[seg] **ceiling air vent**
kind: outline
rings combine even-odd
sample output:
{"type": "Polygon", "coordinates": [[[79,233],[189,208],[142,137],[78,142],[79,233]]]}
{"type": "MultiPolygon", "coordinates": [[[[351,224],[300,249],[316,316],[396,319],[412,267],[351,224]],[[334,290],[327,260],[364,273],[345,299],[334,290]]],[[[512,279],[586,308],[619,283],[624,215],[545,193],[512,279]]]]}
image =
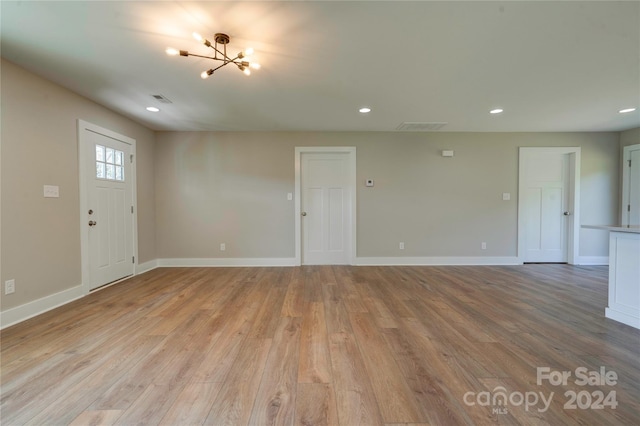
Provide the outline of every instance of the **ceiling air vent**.
{"type": "Polygon", "coordinates": [[[446,122],[402,122],[395,130],[402,131],[412,131],[416,132],[423,131],[436,131],[440,129],[448,123],[446,122]]]}
{"type": "Polygon", "coordinates": [[[160,94],[156,94],[154,95],[150,95],[159,102],[161,103],[170,104],[173,102],[164,96],[160,94]]]}

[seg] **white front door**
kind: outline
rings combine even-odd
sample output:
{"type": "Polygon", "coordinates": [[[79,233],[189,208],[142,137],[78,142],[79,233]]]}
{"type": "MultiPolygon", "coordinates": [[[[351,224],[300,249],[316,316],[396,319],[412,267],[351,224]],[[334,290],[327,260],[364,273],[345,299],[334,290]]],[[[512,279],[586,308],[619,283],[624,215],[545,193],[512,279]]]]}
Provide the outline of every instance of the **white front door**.
{"type": "Polygon", "coordinates": [[[83,150],[85,154],[86,210],[83,215],[88,234],[89,289],[93,289],[134,274],[134,236],[132,149],[132,144],[88,129],[82,129],[83,135],[80,142],[86,145],[83,150]]]}
{"type": "Polygon", "coordinates": [[[301,208],[302,240],[302,264],[347,264],[351,263],[352,207],[352,190],[350,180],[350,153],[303,153],[301,155],[301,208]]]}
{"type": "Polygon", "coordinates": [[[572,213],[569,208],[569,154],[547,150],[536,150],[521,158],[522,171],[521,176],[524,180],[521,186],[521,211],[524,223],[524,234],[519,236],[524,239],[524,262],[567,262],[568,257],[567,252],[567,224],[569,217],[572,213]]]}

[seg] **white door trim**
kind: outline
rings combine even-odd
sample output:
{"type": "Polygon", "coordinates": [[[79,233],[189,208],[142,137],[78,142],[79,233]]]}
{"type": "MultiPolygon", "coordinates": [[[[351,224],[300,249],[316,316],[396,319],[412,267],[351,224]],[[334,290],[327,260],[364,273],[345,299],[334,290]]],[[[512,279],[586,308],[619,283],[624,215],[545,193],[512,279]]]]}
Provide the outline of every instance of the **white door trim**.
{"type": "Polygon", "coordinates": [[[631,151],[640,150],[640,144],[633,144],[635,145],[624,146],[623,149],[622,172],[622,198],[620,215],[621,217],[621,225],[629,225],[629,215],[626,207],[630,204],[630,168],[626,161],[630,161],[631,151]]]}
{"type": "Polygon", "coordinates": [[[302,242],[301,225],[301,158],[303,153],[347,153],[349,157],[349,188],[351,192],[351,251],[348,255],[350,265],[355,265],[357,249],[356,248],[356,147],[295,147],[295,248],[295,262],[298,267],[302,264],[301,247],[302,242]]]}
{"type": "Polygon", "coordinates": [[[85,295],[91,291],[90,268],[89,229],[87,225],[87,212],[89,208],[88,197],[88,186],[87,177],[88,173],[86,160],[89,143],[86,136],[86,132],[91,132],[100,134],[116,140],[124,142],[131,145],[131,152],[134,160],[131,165],[132,197],[132,203],[134,208],[133,223],[133,251],[135,260],[132,264],[132,275],[135,274],[138,261],[137,209],[136,172],[136,140],[79,119],[78,122],[78,144],[79,178],[80,222],[81,248],[81,274],[83,291],[85,295]]]}
{"type": "Polygon", "coordinates": [[[519,174],[518,197],[518,247],[517,256],[520,263],[524,262],[525,244],[524,238],[525,232],[523,195],[525,191],[524,160],[529,154],[545,152],[559,154],[569,154],[569,199],[567,209],[571,212],[566,229],[567,234],[567,262],[570,264],[579,264],[580,208],[580,163],[581,147],[545,147],[541,148],[533,147],[519,147],[519,174]]]}

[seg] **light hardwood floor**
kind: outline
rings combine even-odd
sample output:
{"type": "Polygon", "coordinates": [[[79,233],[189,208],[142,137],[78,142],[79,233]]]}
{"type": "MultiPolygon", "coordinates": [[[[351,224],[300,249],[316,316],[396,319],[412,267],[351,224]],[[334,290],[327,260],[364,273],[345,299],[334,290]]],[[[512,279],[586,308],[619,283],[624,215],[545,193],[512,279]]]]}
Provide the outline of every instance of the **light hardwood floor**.
{"type": "Polygon", "coordinates": [[[640,424],[640,331],[605,318],[607,268],[560,265],[526,265],[509,267],[346,267],[246,268],[160,268],[144,274],[2,331],[1,338],[1,425],[98,424],[336,425],[575,424],[640,424]],[[618,378],[615,385],[578,386],[576,372],[581,366],[591,371],[614,371],[618,378]],[[580,395],[576,403],[583,406],[613,392],[618,406],[600,409],[564,407],[573,391],[580,395]],[[572,372],[566,384],[537,383],[537,367],[572,372]],[[502,391],[507,397],[506,405],[493,404],[491,399],[502,391]],[[551,400],[547,410],[540,397],[551,400]],[[528,408],[521,398],[532,402],[528,408]]]}

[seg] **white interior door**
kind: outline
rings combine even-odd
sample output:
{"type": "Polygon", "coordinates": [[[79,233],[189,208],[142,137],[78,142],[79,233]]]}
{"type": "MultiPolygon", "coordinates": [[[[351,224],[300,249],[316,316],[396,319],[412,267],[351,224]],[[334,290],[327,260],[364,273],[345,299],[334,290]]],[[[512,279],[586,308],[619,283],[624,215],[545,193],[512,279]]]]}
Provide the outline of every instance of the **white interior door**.
{"type": "Polygon", "coordinates": [[[351,263],[352,199],[353,195],[350,183],[350,162],[349,153],[301,153],[301,208],[302,240],[302,264],[347,264],[351,263]]]}
{"type": "Polygon", "coordinates": [[[523,168],[521,175],[524,179],[521,186],[521,212],[523,216],[524,232],[521,236],[524,240],[524,262],[567,262],[568,223],[569,217],[572,213],[569,208],[569,154],[547,150],[531,151],[520,160],[523,168]]]}
{"type": "Polygon", "coordinates": [[[640,144],[624,147],[623,183],[622,225],[640,225],[640,144]]]}
{"type": "Polygon", "coordinates": [[[134,237],[132,147],[130,143],[86,129],[81,142],[89,145],[85,150],[86,171],[87,209],[84,213],[88,230],[89,288],[93,289],[134,274],[134,237]]]}

